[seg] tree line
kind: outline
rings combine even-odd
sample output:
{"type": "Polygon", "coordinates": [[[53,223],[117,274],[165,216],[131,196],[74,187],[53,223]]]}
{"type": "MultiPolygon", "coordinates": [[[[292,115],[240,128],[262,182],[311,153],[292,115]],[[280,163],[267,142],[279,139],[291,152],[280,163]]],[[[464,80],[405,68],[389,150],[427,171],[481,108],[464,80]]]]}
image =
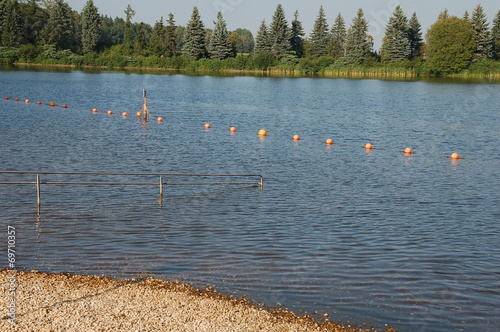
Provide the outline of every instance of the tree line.
{"type": "Polygon", "coordinates": [[[213,68],[258,69],[278,67],[305,72],[318,72],[327,67],[364,66],[385,66],[418,67],[423,72],[439,74],[455,73],[480,63],[487,63],[489,68],[499,68],[498,63],[500,56],[500,10],[490,25],[482,5],[477,5],[471,15],[467,11],[462,18],[449,15],[447,9],[440,13],[436,21],[424,36],[416,12],[408,18],[401,6],[397,6],[387,23],[380,51],[374,50],[373,38],[368,34],[369,25],[361,8],[348,25],[340,12],[336,17],[333,24],[329,25],[324,8],[320,7],[312,32],[307,37],[297,11],[289,24],[282,5],[278,5],[269,24],[263,19],[255,37],[246,29],[228,30],[223,16],[220,11],[212,29],[205,27],[197,7],[193,8],[192,16],[186,26],[177,25],[173,14],[169,13],[166,20],[162,17],[152,26],[143,22],[132,23],[135,12],[129,4],[124,11],[124,18],[112,18],[100,14],[92,0],[88,0],[81,12],[74,11],[64,0],[0,0],[0,62],[24,61],[29,62],[60,62],[81,65],[105,65],[109,66],[148,65],[155,67],[169,66],[179,68],[188,66],[198,68],[208,64],[213,68]]]}

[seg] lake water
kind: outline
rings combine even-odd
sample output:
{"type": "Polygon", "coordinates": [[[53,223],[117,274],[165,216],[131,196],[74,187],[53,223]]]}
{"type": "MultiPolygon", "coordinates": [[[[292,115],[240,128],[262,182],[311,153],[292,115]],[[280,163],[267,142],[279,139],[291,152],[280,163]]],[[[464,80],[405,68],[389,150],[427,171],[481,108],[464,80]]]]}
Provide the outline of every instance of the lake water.
{"type": "MultiPolygon", "coordinates": [[[[500,175],[498,146],[500,141],[500,84],[476,82],[398,81],[295,78],[186,76],[173,74],[140,74],[113,72],[57,72],[4,70],[0,72],[0,97],[9,96],[10,100],[0,99],[0,170],[90,172],[260,174],[266,179],[264,189],[235,186],[166,186],[162,205],[158,199],[158,187],[134,186],[42,186],[42,209],[37,215],[35,186],[0,185],[0,224],[17,227],[17,266],[46,271],[112,275],[120,277],[152,276],[191,282],[200,287],[213,284],[220,292],[249,298],[270,305],[329,314],[331,321],[367,322],[381,328],[386,323],[402,331],[500,331],[500,175]],[[140,121],[134,114],[142,108],[142,89],[147,89],[150,114],[163,117],[164,123],[140,121]],[[457,151],[464,159],[453,161],[446,156],[457,151]],[[406,157],[401,151],[410,146],[416,153],[406,157]],[[368,141],[376,147],[369,153],[362,148],[368,141]],[[258,129],[267,129],[268,137],[257,136],[258,129]],[[331,147],[322,143],[329,137],[337,143],[331,147]],[[297,133],[303,140],[296,142],[290,138],[297,133]],[[46,106],[52,101],[67,108],[46,106]],[[238,127],[237,133],[229,133],[230,126],[238,127]],[[205,130],[203,124],[210,123],[213,128],[205,130]],[[121,112],[132,114],[124,119],[121,112]]],[[[51,176],[52,181],[85,180],[80,177],[51,176]]],[[[34,180],[33,176],[21,177],[2,175],[2,180],[34,180]]]]}

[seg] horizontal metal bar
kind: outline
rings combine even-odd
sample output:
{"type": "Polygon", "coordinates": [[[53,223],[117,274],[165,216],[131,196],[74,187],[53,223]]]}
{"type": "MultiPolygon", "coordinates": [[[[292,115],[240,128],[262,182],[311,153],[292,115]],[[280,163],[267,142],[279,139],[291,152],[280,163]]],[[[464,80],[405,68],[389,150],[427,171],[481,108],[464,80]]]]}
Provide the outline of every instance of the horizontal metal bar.
{"type": "Polygon", "coordinates": [[[104,175],[102,176],[109,175],[134,176],[183,176],[206,177],[262,177],[261,175],[253,174],[200,174],[178,173],[111,173],[89,172],[46,172],[24,171],[0,171],[0,174],[29,174],[52,175],[104,175]]]}

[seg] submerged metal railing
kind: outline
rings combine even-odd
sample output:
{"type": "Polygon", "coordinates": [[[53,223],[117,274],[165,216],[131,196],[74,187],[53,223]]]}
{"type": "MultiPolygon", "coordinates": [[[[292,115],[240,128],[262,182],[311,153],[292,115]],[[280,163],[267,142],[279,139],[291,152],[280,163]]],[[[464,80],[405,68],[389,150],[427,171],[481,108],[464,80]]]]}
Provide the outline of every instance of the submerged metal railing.
{"type": "Polygon", "coordinates": [[[0,174],[23,175],[35,175],[35,181],[0,181],[0,185],[36,185],[37,204],[39,211],[41,206],[41,189],[42,185],[79,185],[98,186],[102,185],[119,186],[127,186],[134,185],[143,186],[152,185],[159,186],[160,199],[163,199],[164,190],[164,186],[197,185],[244,185],[257,186],[262,189],[264,186],[264,179],[262,175],[234,174],[183,174],[161,173],[113,173],[91,172],[45,172],[23,171],[0,171],[0,174]],[[72,175],[87,176],[103,176],[142,177],[153,177],[158,178],[158,182],[124,182],[94,181],[83,182],[71,181],[46,181],[42,180],[42,175],[48,176],[51,175],[57,175],[68,176],[72,175]],[[258,178],[258,182],[248,182],[246,181],[232,182],[166,182],[165,179],[170,178],[180,178],[178,177],[191,178],[258,178]]]}

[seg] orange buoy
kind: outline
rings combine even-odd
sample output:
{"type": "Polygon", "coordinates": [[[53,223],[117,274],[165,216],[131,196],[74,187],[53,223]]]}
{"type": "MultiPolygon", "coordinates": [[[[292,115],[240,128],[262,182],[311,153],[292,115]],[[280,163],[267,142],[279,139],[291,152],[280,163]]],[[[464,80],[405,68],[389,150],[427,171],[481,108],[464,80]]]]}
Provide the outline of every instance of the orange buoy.
{"type": "Polygon", "coordinates": [[[448,157],[451,158],[453,160],[455,160],[464,159],[457,153],[453,153],[448,157]]]}
{"type": "Polygon", "coordinates": [[[158,117],[157,120],[159,122],[163,122],[163,118],[162,117],[158,117]]]}
{"type": "Polygon", "coordinates": [[[41,101],[37,101],[37,104],[40,105],[43,103],[41,101]]]}
{"type": "Polygon", "coordinates": [[[112,115],[113,113],[113,111],[112,110],[108,110],[107,113],[107,114],[112,115]]]}
{"type": "Polygon", "coordinates": [[[122,116],[125,117],[129,115],[125,112],[122,112],[122,116]]]}
{"type": "Polygon", "coordinates": [[[373,145],[371,143],[367,143],[364,148],[367,150],[371,150],[374,149],[373,145]]]}
{"type": "Polygon", "coordinates": [[[56,106],[55,102],[51,102],[50,101],[49,106],[53,107],[56,106]]]}
{"type": "Polygon", "coordinates": [[[415,154],[414,153],[412,149],[408,147],[409,148],[406,148],[403,152],[407,155],[415,154]]]}
{"type": "Polygon", "coordinates": [[[204,126],[204,128],[208,129],[212,127],[211,126],[209,123],[206,123],[204,126]]]}
{"type": "Polygon", "coordinates": [[[292,139],[295,141],[297,141],[301,140],[301,137],[298,135],[294,135],[292,139]]]}
{"type": "Polygon", "coordinates": [[[26,98],[25,103],[30,103],[30,101],[31,100],[27,99],[26,98]]]}
{"type": "Polygon", "coordinates": [[[65,108],[68,108],[68,105],[65,104],[61,107],[65,108]]]}
{"type": "Polygon", "coordinates": [[[334,143],[335,142],[331,139],[327,139],[324,143],[328,145],[333,145],[334,143]]]}
{"type": "Polygon", "coordinates": [[[97,113],[98,111],[98,109],[94,108],[92,110],[93,113],[97,113]]]}
{"type": "Polygon", "coordinates": [[[260,131],[259,129],[258,135],[262,137],[267,136],[267,131],[265,129],[261,129],[260,131]]]}
{"type": "Polygon", "coordinates": [[[230,130],[230,132],[234,132],[233,133],[237,131],[236,127],[231,127],[230,130]]]}
{"type": "Polygon", "coordinates": [[[19,101],[19,98],[14,98],[14,101],[19,101]]]}
{"type": "Polygon", "coordinates": [[[5,100],[9,100],[10,98],[6,96],[7,97],[4,97],[5,100]]]}
{"type": "Polygon", "coordinates": [[[142,112],[138,112],[135,114],[139,117],[142,116],[142,112]]]}

